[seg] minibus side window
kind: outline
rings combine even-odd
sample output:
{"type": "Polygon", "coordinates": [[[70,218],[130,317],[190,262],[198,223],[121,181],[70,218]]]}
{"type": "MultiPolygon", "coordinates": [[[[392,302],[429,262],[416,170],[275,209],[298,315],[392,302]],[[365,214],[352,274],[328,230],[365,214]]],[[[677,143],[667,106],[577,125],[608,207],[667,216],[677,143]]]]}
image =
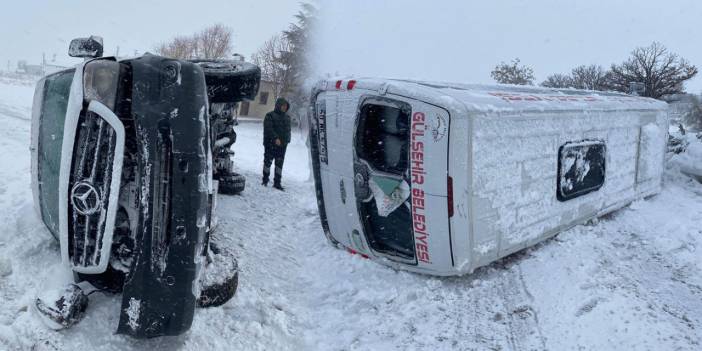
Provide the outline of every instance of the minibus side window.
{"type": "Polygon", "coordinates": [[[562,202],[576,198],[598,190],[602,187],[605,181],[606,146],[602,140],[584,140],[577,142],[570,142],[563,145],[559,148],[557,191],[557,199],[562,202]]]}

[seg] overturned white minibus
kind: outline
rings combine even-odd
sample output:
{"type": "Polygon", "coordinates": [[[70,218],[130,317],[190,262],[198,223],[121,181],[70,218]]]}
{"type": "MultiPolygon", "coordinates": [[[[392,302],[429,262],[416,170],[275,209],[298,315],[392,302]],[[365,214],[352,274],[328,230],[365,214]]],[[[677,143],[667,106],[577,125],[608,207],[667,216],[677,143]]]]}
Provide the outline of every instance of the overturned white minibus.
{"type": "Polygon", "coordinates": [[[310,148],[320,215],[324,231],[333,244],[378,261],[416,272],[439,275],[463,274],[548,238],[563,230],[620,208],[637,199],[657,193],[661,187],[668,119],[666,104],[655,100],[615,93],[508,86],[483,86],[382,79],[320,81],[313,92],[310,116],[310,148]]]}

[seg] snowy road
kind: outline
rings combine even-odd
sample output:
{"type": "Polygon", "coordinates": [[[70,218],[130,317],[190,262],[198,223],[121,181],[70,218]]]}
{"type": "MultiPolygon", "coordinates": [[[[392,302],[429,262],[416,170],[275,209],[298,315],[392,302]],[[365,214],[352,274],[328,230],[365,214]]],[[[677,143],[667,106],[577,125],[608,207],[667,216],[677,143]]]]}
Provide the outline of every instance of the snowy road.
{"type": "Polygon", "coordinates": [[[0,83],[0,249],[0,350],[309,350],[702,350],[702,186],[669,170],[663,193],[588,225],[575,227],[540,245],[507,258],[465,277],[437,278],[393,270],[333,248],[325,242],[319,222],[304,143],[297,134],[289,148],[284,177],[285,194],[258,184],[262,153],[260,124],[240,124],[235,160],[248,179],[247,190],[240,196],[220,198],[218,212],[220,219],[219,234],[235,244],[241,271],[238,295],[224,307],[197,311],[192,330],[181,337],[139,341],[115,335],[119,306],[118,296],[93,295],[86,319],[70,330],[56,333],[44,327],[31,307],[37,292],[60,285],[68,274],[60,267],[58,246],[33,213],[29,176],[29,121],[32,87],[0,83]]]}

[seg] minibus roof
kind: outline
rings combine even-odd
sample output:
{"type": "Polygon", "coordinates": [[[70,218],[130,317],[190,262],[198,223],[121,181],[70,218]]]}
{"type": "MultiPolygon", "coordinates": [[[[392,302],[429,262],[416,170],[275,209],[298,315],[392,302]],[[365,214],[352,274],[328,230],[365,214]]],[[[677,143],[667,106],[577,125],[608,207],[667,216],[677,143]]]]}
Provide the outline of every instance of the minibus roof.
{"type": "Polygon", "coordinates": [[[464,84],[380,78],[357,78],[359,79],[329,80],[320,82],[322,90],[338,90],[359,89],[376,90],[417,99],[453,110],[466,110],[476,112],[483,112],[489,115],[502,116],[517,115],[521,112],[603,111],[665,111],[669,107],[666,103],[658,100],[619,93],[570,89],[555,89],[529,86],[464,84]]]}

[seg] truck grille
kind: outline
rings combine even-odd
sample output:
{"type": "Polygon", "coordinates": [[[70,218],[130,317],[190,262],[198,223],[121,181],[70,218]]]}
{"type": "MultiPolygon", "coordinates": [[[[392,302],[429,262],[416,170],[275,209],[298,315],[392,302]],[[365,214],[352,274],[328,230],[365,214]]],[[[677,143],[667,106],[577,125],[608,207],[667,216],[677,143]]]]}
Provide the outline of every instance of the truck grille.
{"type": "Polygon", "coordinates": [[[69,183],[68,220],[68,253],[73,267],[92,268],[99,266],[101,261],[110,257],[101,257],[101,250],[104,245],[111,245],[111,242],[104,242],[108,204],[111,196],[110,189],[117,139],[115,129],[106,121],[96,114],[89,112],[80,117],[77,129],[69,183]]]}

